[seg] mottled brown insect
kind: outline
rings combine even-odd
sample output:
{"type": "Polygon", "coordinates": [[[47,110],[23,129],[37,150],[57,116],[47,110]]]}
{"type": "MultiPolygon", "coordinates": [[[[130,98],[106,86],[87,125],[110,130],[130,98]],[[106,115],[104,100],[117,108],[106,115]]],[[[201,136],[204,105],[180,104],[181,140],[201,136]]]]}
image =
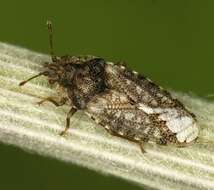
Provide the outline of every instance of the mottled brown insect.
{"type": "Polygon", "coordinates": [[[134,71],[128,70],[124,65],[107,62],[103,59],[95,56],[66,56],[58,57],[54,55],[52,41],[52,24],[48,22],[49,35],[51,51],[52,62],[46,63],[43,69],[38,75],[34,76],[27,80],[20,83],[20,87],[32,79],[42,75],[46,76],[51,85],[55,83],[66,92],[66,96],[62,96],[59,101],[51,97],[46,98],[39,102],[40,104],[46,101],[50,101],[57,106],[61,106],[68,102],[71,108],[66,117],[66,128],[59,134],[63,135],[69,128],[71,116],[78,110],[82,110],[99,124],[112,134],[139,143],[143,152],[143,142],[154,141],[160,144],[166,144],[171,143],[180,146],[184,146],[194,142],[198,135],[198,127],[196,123],[196,119],[194,115],[186,109],[182,103],[175,99],[167,92],[147,78],[134,71]]]}

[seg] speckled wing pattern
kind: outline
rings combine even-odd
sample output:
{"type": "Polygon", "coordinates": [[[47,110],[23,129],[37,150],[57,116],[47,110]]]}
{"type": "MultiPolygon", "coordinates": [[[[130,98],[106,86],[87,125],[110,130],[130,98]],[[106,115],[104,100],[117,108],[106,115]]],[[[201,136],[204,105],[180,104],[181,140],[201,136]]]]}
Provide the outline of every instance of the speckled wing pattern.
{"type": "Polygon", "coordinates": [[[110,133],[133,141],[146,142],[151,140],[161,144],[173,143],[180,144],[188,144],[196,139],[198,135],[198,127],[196,124],[195,116],[184,107],[177,99],[173,99],[169,93],[148,79],[134,71],[130,71],[122,65],[116,65],[108,62],[105,69],[106,71],[106,81],[108,88],[104,93],[94,97],[88,104],[85,112],[98,123],[105,127],[110,133]]]}
{"type": "Polygon", "coordinates": [[[165,122],[157,118],[156,114],[147,114],[142,110],[138,109],[137,104],[132,104],[132,103],[125,94],[114,90],[108,90],[108,91],[98,96],[94,97],[94,99],[88,103],[86,113],[99,124],[103,126],[109,132],[113,135],[120,136],[129,140],[133,141],[146,142],[153,139],[157,142],[164,143],[164,130],[169,137],[169,130],[165,126],[165,122]]]}

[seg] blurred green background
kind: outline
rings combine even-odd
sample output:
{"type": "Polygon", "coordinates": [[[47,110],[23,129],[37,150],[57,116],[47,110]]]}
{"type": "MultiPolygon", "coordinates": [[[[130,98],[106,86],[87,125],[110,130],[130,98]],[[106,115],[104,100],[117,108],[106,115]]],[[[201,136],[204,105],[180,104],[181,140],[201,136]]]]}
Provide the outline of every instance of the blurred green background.
{"type": "MultiPolygon", "coordinates": [[[[148,76],[162,86],[185,92],[191,92],[202,97],[213,94],[214,90],[213,82],[214,56],[213,52],[214,48],[214,1],[212,0],[138,0],[89,0],[52,1],[9,0],[0,2],[0,41],[18,45],[37,51],[45,53],[49,53],[47,31],[45,23],[47,19],[53,20],[54,28],[54,48],[57,55],[70,54],[92,54],[101,56],[107,60],[116,61],[123,60],[127,62],[130,67],[148,76]]],[[[92,171],[51,159],[29,154],[13,147],[0,145],[0,189],[53,189],[121,189],[125,190],[132,189],[142,189],[135,185],[116,178],[100,175],[92,171]]]]}

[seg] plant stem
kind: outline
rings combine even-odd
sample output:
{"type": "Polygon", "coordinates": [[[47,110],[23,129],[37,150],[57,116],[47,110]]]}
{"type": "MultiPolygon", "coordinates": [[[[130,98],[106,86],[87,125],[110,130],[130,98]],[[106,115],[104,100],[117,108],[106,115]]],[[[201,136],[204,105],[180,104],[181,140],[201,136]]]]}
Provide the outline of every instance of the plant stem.
{"type": "Polygon", "coordinates": [[[46,80],[42,77],[29,82],[26,86],[20,87],[18,85],[21,81],[37,73],[41,67],[41,63],[50,60],[49,56],[36,53],[26,49],[10,45],[4,43],[0,43],[0,113],[1,117],[0,124],[0,142],[17,146],[25,150],[45,156],[49,156],[64,161],[80,165],[106,174],[110,174],[156,189],[189,189],[214,189],[214,144],[212,141],[214,138],[214,103],[208,101],[194,96],[181,93],[173,92],[173,95],[180,100],[192,110],[197,116],[200,127],[200,131],[199,142],[184,148],[178,148],[170,146],[161,146],[150,143],[146,144],[145,148],[148,153],[142,154],[138,145],[123,139],[111,136],[101,127],[89,119],[83,112],[79,111],[71,118],[71,127],[66,136],[62,137],[58,134],[64,129],[66,113],[69,109],[68,105],[58,108],[48,103],[41,106],[34,104],[44,97],[55,95],[55,90],[50,88],[46,80]]]}

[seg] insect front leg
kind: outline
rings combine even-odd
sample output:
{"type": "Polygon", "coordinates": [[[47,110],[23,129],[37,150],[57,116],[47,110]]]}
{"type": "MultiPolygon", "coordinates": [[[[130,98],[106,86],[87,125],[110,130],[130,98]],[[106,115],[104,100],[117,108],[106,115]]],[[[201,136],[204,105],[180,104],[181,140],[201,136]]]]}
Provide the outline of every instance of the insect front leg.
{"type": "Polygon", "coordinates": [[[62,136],[66,133],[70,126],[70,119],[77,110],[77,109],[72,107],[68,113],[67,112],[66,122],[66,126],[64,130],[60,133],[60,136],[62,136]]]}
{"type": "Polygon", "coordinates": [[[57,106],[61,106],[65,104],[67,100],[68,99],[64,97],[59,100],[60,101],[55,100],[55,97],[49,97],[45,98],[42,100],[36,103],[39,105],[43,104],[44,102],[48,101],[52,103],[56,106],[59,107],[57,106]]]}

